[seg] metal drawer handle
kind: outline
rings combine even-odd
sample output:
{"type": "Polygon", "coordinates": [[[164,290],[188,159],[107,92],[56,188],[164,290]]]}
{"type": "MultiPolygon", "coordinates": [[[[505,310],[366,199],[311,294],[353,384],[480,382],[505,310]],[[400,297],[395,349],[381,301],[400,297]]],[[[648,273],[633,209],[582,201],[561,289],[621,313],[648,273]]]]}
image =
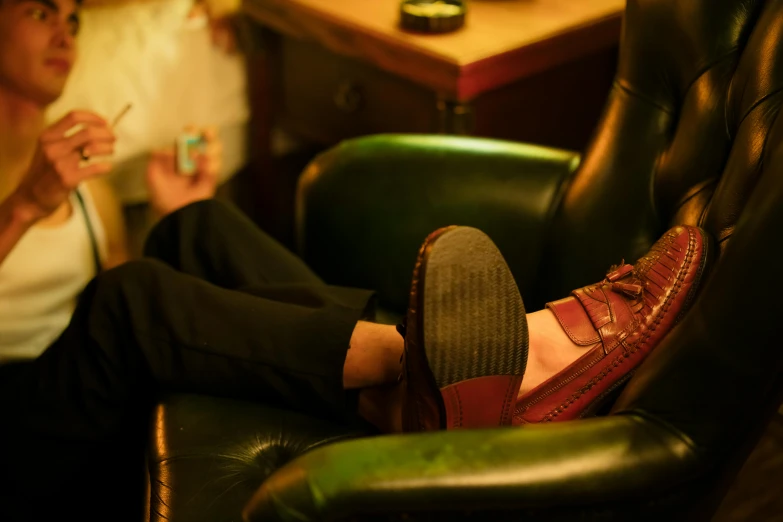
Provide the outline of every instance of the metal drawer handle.
{"type": "Polygon", "coordinates": [[[355,82],[347,79],[339,84],[334,95],[334,102],[338,109],[345,113],[353,113],[358,111],[361,107],[363,103],[363,96],[359,85],[355,82]]]}

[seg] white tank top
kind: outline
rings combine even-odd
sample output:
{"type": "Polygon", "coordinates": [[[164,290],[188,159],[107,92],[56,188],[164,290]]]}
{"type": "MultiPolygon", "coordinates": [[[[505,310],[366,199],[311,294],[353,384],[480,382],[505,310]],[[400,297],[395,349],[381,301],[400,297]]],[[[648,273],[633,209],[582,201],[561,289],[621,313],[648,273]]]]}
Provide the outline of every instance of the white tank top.
{"type": "MultiPolygon", "coordinates": [[[[59,336],[68,324],[75,307],[77,297],[84,287],[97,274],[93,245],[84,212],[75,194],[71,197],[72,213],[65,222],[55,227],[33,227],[23,236],[0,266],[0,363],[37,357],[59,336]]],[[[104,230],[88,190],[83,188],[78,191],[85,204],[101,260],[106,259],[106,240],[104,230]]]]}

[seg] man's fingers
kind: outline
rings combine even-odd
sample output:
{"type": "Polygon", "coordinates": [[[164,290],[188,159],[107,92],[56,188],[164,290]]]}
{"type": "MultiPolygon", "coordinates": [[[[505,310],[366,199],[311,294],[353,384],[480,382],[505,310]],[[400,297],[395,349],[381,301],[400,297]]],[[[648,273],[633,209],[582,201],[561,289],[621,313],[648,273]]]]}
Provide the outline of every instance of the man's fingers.
{"type": "Polygon", "coordinates": [[[106,120],[94,112],[88,111],[77,111],[70,112],[45,130],[41,136],[42,141],[55,141],[63,138],[66,132],[78,124],[91,125],[108,126],[106,120]]]}
{"type": "MultiPolygon", "coordinates": [[[[80,148],[85,157],[89,158],[97,156],[111,156],[114,152],[114,142],[91,142],[80,148]]],[[[80,158],[81,154],[79,154],[80,158]]]]}
{"type": "Polygon", "coordinates": [[[159,174],[160,172],[171,173],[176,173],[177,167],[177,160],[176,153],[173,147],[154,151],[150,154],[150,162],[164,168],[161,168],[148,169],[148,173],[159,174]]]}
{"type": "Polygon", "coordinates": [[[203,181],[212,183],[216,181],[219,176],[219,172],[221,163],[218,159],[205,155],[201,155],[197,160],[198,164],[198,168],[196,169],[197,179],[199,182],[203,181]]]}
{"type": "Polygon", "coordinates": [[[112,144],[117,140],[112,130],[107,127],[91,126],[87,126],[72,136],[65,140],[64,145],[69,150],[75,150],[87,146],[91,147],[103,143],[112,144]]]}
{"type": "Polygon", "coordinates": [[[223,152],[223,146],[221,142],[216,141],[208,143],[204,151],[205,155],[209,157],[216,158],[222,158],[223,152]]]}
{"type": "Polygon", "coordinates": [[[203,128],[201,133],[204,138],[208,143],[217,141],[218,137],[217,129],[211,126],[203,128]]]}
{"type": "Polygon", "coordinates": [[[49,142],[43,144],[43,151],[48,160],[53,163],[65,157],[71,156],[75,152],[80,155],[81,149],[87,149],[86,155],[112,154],[114,143],[116,139],[112,131],[108,127],[87,126],[75,134],[67,138],[49,142]]]}

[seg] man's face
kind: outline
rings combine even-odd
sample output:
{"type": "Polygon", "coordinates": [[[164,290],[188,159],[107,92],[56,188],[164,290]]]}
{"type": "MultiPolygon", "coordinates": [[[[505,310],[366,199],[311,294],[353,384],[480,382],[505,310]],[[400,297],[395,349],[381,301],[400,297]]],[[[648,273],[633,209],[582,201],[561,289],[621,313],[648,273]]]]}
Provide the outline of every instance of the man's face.
{"type": "Polygon", "coordinates": [[[11,91],[42,105],[48,105],[60,96],[76,57],[76,37],[79,23],[76,0],[0,0],[0,87],[11,91]]]}

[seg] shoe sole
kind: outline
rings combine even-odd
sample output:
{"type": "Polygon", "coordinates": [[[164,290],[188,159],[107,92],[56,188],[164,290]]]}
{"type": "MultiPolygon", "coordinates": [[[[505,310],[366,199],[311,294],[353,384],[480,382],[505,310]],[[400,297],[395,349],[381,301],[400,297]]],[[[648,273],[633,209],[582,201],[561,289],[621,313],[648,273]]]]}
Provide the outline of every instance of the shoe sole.
{"type": "Polygon", "coordinates": [[[479,377],[499,375],[523,375],[527,364],[528,333],[525,308],[516,283],[503,257],[491,239],[479,230],[468,227],[451,227],[430,237],[424,246],[417,272],[419,284],[423,291],[418,292],[419,327],[423,335],[423,351],[439,389],[458,382],[479,377]]]}

